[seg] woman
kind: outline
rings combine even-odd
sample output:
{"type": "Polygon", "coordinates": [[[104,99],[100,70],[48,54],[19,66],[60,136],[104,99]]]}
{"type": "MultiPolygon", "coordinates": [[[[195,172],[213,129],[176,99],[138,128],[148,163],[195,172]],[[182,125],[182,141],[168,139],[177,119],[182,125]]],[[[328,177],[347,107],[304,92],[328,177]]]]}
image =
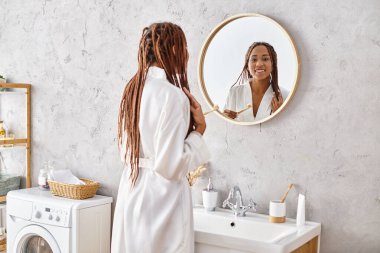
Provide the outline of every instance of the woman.
{"type": "Polygon", "coordinates": [[[194,238],[191,193],[186,177],[187,172],[207,162],[209,153],[202,136],[206,128],[206,124],[200,105],[190,93],[187,77],[187,69],[188,55],[185,35],[180,27],[171,23],[156,23],[144,29],[139,47],[138,60],[139,65],[137,72],[125,87],[120,106],[118,125],[118,140],[121,150],[122,159],[126,165],[121,178],[113,223],[113,235],[111,248],[113,253],[147,253],[194,252],[194,238]]]}
{"type": "Polygon", "coordinates": [[[278,83],[277,55],[273,47],[269,44],[265,42],[254,42],[248,49],[245,56],[245,61],[243,69],[238,79],[231,88],[227,100],[224,110],[224,114],[230,118],[241,121],[249,122],[263,119],[269,116],[277,110],[283,103],[288,93],[285,89],[280,90],[278,83]]]}

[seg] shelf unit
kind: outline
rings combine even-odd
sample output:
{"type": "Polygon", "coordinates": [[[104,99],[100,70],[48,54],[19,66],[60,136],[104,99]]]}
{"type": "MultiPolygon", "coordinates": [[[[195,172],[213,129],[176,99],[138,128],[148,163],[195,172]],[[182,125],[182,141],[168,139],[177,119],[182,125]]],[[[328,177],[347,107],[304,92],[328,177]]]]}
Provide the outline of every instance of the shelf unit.
{"type": "MultiPolygon", "coordinates": [[[[0,140],[0,146],[10,144],[15,146],[13,147],[4,147],[4,149],[11,149],[15,147],[24,147],[26,150],[26,187],[29,188],[31,187],[31,84],[9,83],[0,83],[0,88],[4,88],[13,89],[12,91],[4,91],[0,92],[0,95],[4,95],[16,93],[20,93],[21,92],[25,94],[26,98],[26,138],[17,139],[9,140],[0,140]]],[[[6,196],[0,196],[0,202],[6,201],[6,196]]]]}

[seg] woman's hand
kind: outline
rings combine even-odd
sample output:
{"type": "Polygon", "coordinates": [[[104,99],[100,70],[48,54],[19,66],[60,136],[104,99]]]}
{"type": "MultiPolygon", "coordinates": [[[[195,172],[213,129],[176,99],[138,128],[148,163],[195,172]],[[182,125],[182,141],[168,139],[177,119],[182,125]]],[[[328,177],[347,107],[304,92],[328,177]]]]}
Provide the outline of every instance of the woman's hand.
{"type": "Polygon", "coordinates": [[[274,93],[271,104],[272,110],[272,112],[275,112],[283,103],[283,98],[280,92],[279,93],[279,97],[277,100],[275,93],[274,93]]]}
{"type": "Polygon", "coordinates": [[[225,109],[224,112],[224,114],[228,117],[232,119],[235,119],[238,115],[238,113],[237,112],[225,109]]]}
{"type": "Polygon", "coordinates": [[[196,131],[203,135],[203,134],[205,131],[206,127],[206,123],[201,106],[191,93],[184,87],[183,90],[189,99],[190,103],[190,108],[192,116],[194,120],[195,130],[196,131]]]}

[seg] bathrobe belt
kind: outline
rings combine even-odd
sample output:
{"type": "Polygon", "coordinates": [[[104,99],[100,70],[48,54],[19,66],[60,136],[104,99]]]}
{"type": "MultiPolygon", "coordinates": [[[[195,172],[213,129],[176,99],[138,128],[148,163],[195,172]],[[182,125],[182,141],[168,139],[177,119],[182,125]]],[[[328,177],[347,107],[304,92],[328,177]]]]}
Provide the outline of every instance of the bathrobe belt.
{"type": "Polygon", "coordinates": [[[154,159],[152,158],[139,158],[139,167],[147,168],[149,169],[153,169],[154,165],[154,159]]]}
{"type": "MultiPolygon", "coordinates": [[[[154,158],[141,158],[140,156],[139,161],[139,167],[151,169],[155,168],[154,167],[154,160],[155,162],[154,158]]],[[[128,155],[126,158],[126,161],[129,161],[130,159],[130,158],[128,155]]]]}

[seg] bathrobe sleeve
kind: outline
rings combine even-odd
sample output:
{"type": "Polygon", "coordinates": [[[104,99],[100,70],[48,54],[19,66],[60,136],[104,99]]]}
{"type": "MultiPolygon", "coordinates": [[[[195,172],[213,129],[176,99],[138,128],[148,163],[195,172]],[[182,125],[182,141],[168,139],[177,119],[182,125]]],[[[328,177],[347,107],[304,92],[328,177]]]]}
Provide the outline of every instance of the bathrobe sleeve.
{"type": "Polygon", "coordinates": [[[159,121],[155,135],[154,148],[155,154],[154,171],[169,180],[178,180],[185,177],[188,172],[207,162],[209,158],[209,152],[201,134],[197,132],[193,131],[186,137],[189,125],[190,115],[190,105],[187,97],[178,88],[178,91],[168,95],[160,115],[159,121]]]}

